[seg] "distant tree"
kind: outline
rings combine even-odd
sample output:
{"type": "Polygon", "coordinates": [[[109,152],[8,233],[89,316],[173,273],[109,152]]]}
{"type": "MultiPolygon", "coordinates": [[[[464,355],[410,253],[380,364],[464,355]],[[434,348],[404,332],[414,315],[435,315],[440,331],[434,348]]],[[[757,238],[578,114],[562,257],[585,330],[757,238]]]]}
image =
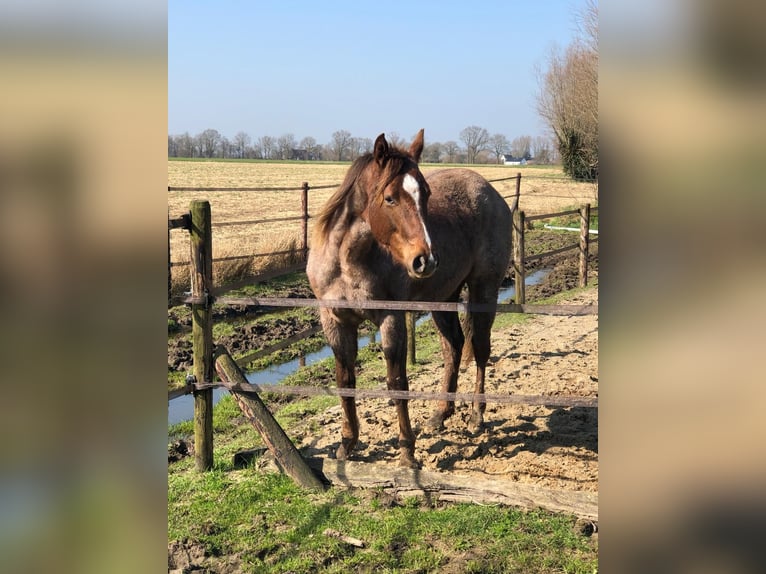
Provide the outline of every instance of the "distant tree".
{"type": "Polygon", "coordinates": [[[541,164],[549,164],[553,162],[553,158],[551,142],[550,138],[543,136],[537,136],[533,141],[532,148],[532,152],[536,163],[541,164]]]}
{"type": "Polygon", "coordinates": [[[188,132],[183,133],[185,134],[178,135],[174,137],[176,145],[177,151],[176,157],[192,157],[194,145],[193,139],[188,132]]]}
{"type": "Polygon", "coordinates": [[[292,155],[292,150],[297,147],[295,136],[290,132],[279,137],[277,141],[278,153],[279,159],[286,160],[291,159],[292,155]]]}
{"type": "Polygon", "coordinates": [[[265,159],[276,159],[278,152],[278,147],[276,142],[274,138],[268,135],[260,137],[257,143],[261,150],[261,157],[265,159]]]}
{"type": "Polygon", "coordinates": [[[321,158],[321,145],[318,145],[314,137],[304,137],[299,144],[299,148],[306,150],[307,154],[307,158],[310,160],[316,160],[321,158]]]}
{"type": "Polygon", "coordinates": [[[362,143],[360,138],[350,137],[348,144],[348,160],[352,161],[356,160],[362,153],[362,143]]]}
{"type": "Polygon", "coordinates": [[[443,152],[443,145],[437,141],[433,143],[427,144],[424,146],[424,150],[421,157],[421,161],[431,163],[436,163],[440,162],[440,159],[443,152]]]}
{"type": "Polygon", "coordinates": [[[460,139],[465,145],[465,149],[468,163],[475,163],[477,159],[479,152],[487,150],[489,143],[489,135],[486,129],[476,126],[468,126],[460,132],[460,139]]]}
{"type": "Polygon", "coordinates": [[[394,131],[386,133],[386,138],[389,144],[395,147],[406,148],[408,147],[407,143],[397,132],[394,131]]]}
{"type": "Polygon", "coordinates": [[[246,149],[250,144],[251,140],[249,135],[243,131],[239,131],[234,137],[233,142],[233,152],[235,157],[242,158],[246,157],[246,149]]]}
{"type": "Polygon", "coordinates": [[[532,156],[531,150],[532,148],[532,136],[524,135],[515,138],[511,143],[510,148],[510,153],[516,158],[529,160],[532,156]]]}
{"type": "Polygon", "coordinates": [[[179,148],[178,143],[175,136],[168,135],[168,157],[178,157],[178,152],[179,148]]]}
{"type": "Polygon", "coordinates": [[[597,6],[594,0],[589,0],[584,15],[580,16],[585,37],[578,39],[569,46],[564,53],[553,52],[547,70],[541,77],[541,84],[537,102],[538,113],[547,123],[554,135],[565,173],[576,179],[592,179],[598,177],[598,79],[597,6]]]}
{"type": "Polygon", "coordinates": [[[332,140],[329,147],[333,157],[336,161],[342,161],[347,158],[348,155],[351,137],[351,133],[345,130],[340,130],[332,133],[332,140]]]}
{"type": "Polygon", "coordinates": [[[442,160],[446,163],[454,163],[458,162],[461,150],[457,142],[451,140],[444,143],[442,147],[442,160]]]}
{"type": "Polygon", "coordinates": [[[197,136],[198,143],[202,157],[211,158],[215,155],[221,140],[221,135],[216,129],[206,129],[197,136]]]}
{"type": "Polygon", "coordinates": [[[228,158],[232,157],[233,153],[233,145],[229,139],[225,136],[222,136],[218,146],[221,158],[228,158]]]}
{"type": "Polygon", "coordinates": [[[493,153],[498,164],[502,163],[501,158],[510,149],[510,145],[506,136],[499,134],[493,134],[489,140],[489,145],[493,153]]]}
{"type": "Polygon", "coordinates": [[[359,138],[359,141],[361,154],[370,153],[373,151],[373,140],[370,138],[359,138]]]}

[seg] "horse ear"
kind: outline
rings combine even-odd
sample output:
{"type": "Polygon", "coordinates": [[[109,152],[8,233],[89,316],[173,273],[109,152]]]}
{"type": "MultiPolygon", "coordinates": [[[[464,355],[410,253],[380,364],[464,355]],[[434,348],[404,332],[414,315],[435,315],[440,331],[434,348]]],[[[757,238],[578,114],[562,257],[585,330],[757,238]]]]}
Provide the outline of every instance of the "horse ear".
{"type": "Polygon", "coordinates": [[[374,145],[373,157],[378,164],[382,166],[386,158],[389,154],[389,147],[383,132],[376,139],[374,145]]]}
{"type": "Polygon", "coordinates": [[[414,139],[410,147],[409,153],[413,157],[416,162],[419,162],[424,146],[424,129],[421,129],[417,134],[414,139]]]}

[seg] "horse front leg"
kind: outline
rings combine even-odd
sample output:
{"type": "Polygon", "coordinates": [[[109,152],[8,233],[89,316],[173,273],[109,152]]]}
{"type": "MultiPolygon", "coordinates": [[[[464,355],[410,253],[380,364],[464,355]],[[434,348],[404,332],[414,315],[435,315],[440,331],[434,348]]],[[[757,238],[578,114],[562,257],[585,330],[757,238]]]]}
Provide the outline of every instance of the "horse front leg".
{"type": "MultiPolygon", "coordinates": [[[[333,351],[335,358],[336,383],[338,388],[356,388],[355,366],[358,349],[358,327],[354,324],[344,324],[338,321],[335,314],[328,309],[322,307],[320,314],[323,329],[333,351]]],[[[354,397],[340,397],[342,412],[341,435],[341,443],[336,452],[336,459],[341,460],[346,460],[357,444],[359,435],[359,424],[354,397]]]]}
{"type": "MultiPolygon", "coordinates": [[[[406,327],[403,313],[387,315],[381,323],[380,328],[383,351],[387,367],[387,386],[389,390],[408,390],[408,381],[406,371],[406,327]]],[[[415,435],[411,425],[408,407],[408,399],[394,399],[399,425],[400,466],[411,468],[421,468],[414,455],[415,447],[415,435]]]]}

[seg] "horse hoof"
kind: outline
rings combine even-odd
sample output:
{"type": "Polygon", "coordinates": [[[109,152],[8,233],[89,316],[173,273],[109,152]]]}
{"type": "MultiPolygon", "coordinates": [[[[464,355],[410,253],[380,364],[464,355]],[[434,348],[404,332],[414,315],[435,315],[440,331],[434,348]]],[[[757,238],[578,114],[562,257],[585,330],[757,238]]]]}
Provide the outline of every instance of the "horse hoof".
{"type": "Polygon", "coordinates": [[[471,417],[469,423],[469,430],[477,434],[483,431],[484,425],[483,414],[474,412],[471,417]]]}
{"type": "Polygon", "coordinates": [[[416,469],[420,469],[421,465],[413,455],[409,453],[402,452],[400,455],[399,466],[407,468],[416,469]]]}
{"type": "Polygon", "coordinates": [[[440,430],[444,428],[444,416],[440,413],[436,413],[431,417],[429,418],[425,425],[427,429],[434,431],[440,430]]]}

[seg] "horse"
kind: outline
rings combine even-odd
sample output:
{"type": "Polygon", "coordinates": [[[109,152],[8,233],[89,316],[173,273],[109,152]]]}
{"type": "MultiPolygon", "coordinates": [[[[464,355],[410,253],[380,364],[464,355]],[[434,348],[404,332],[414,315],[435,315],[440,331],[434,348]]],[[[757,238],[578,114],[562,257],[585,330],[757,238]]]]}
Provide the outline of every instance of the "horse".
{"type": "MultiPolygon", "coordinates": [[[[371,300],[458,302],[463,286],[467,286],[469,304],[482,304],[487,312],[469,312],[464,318],[465,335],[457,311],[438,311],[431,313],[440,336],[444,362],[441,391],[456,392],[460,362],[467,337],[476,363],[475,394],[484,393],[486,365],[490,354],[490,332],[495,316],[499,288],[509,266],[511,254],[512,213],[507,203],[482,176],[471,170],[459,168],[442,169],[424,176],[418,165],[424,146],[424,129],[419,130],[408,150],[390,145],[382,132],[376,139],[372,151],[354,160],[342,183],[322,208],[313,230],[306,271],[312,290],[318,300],[349,302],[371,300]]],[[[323,330],[335,357],[336,384],[340,388],[356,388],[355,364],[358,348],[358,325],[367,319],[378,327],[387,368],[387,388],[408,391],[406,367],[406,324],[404,311],[321,307],[320,317],[323,330]]],[[[416,469],[420,466],[415,457],[415,437],[410,420],[407,400],[395,399],[399,430],[399,465],[416,469]]],[[[359,425],[354,397],[341,397],[342,416],[341,441],[335,456],[340,460],[347,460],[359,440],[359,425]]],[[[427,426],[437,431],[454,412],[454,402],[440,400],[427,426]]],[[[485,404],[474,399],[470,423],[472,428],[481,429],[485,404]]]]}

